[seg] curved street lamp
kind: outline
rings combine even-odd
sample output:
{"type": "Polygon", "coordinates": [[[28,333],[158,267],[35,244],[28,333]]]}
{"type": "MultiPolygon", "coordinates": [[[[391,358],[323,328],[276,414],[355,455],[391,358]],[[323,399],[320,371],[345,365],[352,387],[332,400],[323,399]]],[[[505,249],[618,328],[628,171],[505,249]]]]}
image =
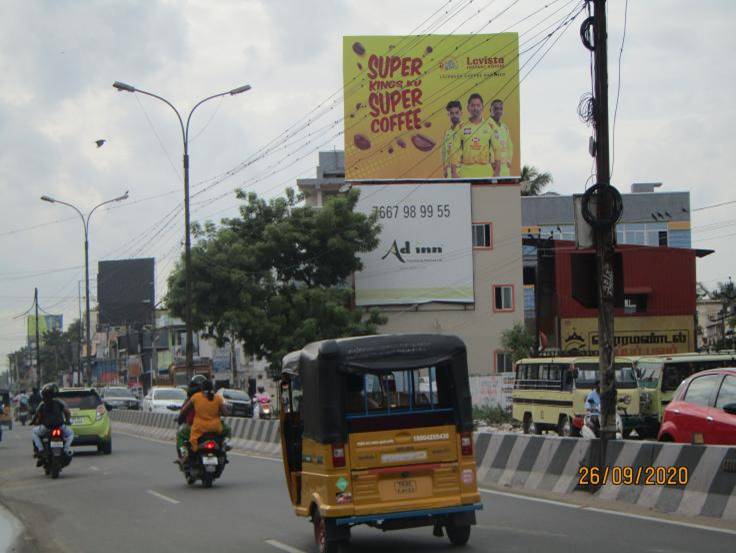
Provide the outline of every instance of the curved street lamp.
{"type": "Polygon", "coordinates": [[[188,380],[192,377],[193,356],[192,311],[191,251],[189,193],[189,127],[192,115],[199,106],[210,100],[227,95],[233,96],[251,90],[251,85],[245,85],[207,97],[197,103],[188,114],[185,125],[182,116],[173,104],[159,95],[139,89],[131,85],[117,81],[115,81],[112,86],[119,91],[144,94],[162,101],[174,111],[179,121],[183,140],[184,197],[185,219],[185,265],[186,325],[186,367],[188,380]]]}
{"type": "Polygon", "coordinates": [[[90,219],[95,210],[102,206],[110,203],[122,201],[128,198],[128,190],[123,195],[103,202],[93,207],[86,217],[81,210],[72,204],[51,197],[47,195],[41,196],[40,200],[52,203],[56,203],[67,206],[75,210],[82,220],[84,231],[85,271],[86,299],[86,370],[85,378],[86,384],[91,386],[91,356],[90,321],[90,305],[89,274],[89,225],[90,219]]]}

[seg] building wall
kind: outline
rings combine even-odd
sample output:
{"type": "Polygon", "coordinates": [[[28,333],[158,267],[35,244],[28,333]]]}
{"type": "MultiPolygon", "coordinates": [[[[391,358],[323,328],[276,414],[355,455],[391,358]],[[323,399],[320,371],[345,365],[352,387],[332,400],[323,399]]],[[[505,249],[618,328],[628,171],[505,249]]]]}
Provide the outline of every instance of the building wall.
{"type": "Polygon", "coordinates": [[[522,251],[521,236],[518,231],[520,224],[520,195],[518,186],[475,185],[471,193],[473,222],[491,222],[493,226],[493,238],[492,249],[473,249],[474,286],[475,304],[466,306],[430,304],[426,305],[385,308],[383,312],[390,319],[380,332],[421,332],[456,335],[465,341],[468,351],[469,370],[472,375],[495,374],[495,352],[501,350],[501,333],[517,322],[524,322],[524,291],[522,283],[522,251]],[[514,309],[509,312],[496,312],[493,308],[493,285],[508,285],[514,288],[514,309]]]}

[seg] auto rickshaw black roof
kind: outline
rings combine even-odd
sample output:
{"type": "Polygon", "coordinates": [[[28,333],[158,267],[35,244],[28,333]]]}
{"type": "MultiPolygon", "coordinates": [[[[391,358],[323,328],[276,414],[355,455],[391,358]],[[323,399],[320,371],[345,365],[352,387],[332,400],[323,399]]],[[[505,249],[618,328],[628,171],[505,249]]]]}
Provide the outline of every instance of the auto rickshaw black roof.
{"type": "Polygon", "coordinates": [[[284,373],[300,376],[303,392],[301,407],[303,411],[304,435],[322,443],[345,442],[348,430],[344,409],[347,377],[351,374],[378,373],[443,365],[447,367],[449,376],[449,389],[455,408],[455,423],[461,431],[472,431],[472,405],[468,379],[466,347],[462,340],[455,336],[431,334],[393,334],[334,339],[310,343],[301,350],[290,353],[283,358],[282,369],[284,373]]]}

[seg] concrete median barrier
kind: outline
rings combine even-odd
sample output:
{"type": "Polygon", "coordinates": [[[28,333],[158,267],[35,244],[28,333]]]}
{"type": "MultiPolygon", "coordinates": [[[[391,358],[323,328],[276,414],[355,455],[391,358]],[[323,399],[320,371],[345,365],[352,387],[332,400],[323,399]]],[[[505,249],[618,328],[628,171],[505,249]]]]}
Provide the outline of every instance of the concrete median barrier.
{"type": "MultiPolygon", "coordinates": [[[[234,448],[253,453],[268,455],[280,455],[281,450],[279,433],[277,420],[267,420],[226,417],[226,421],[232,427],[232,437],[231,441],[234,448]]],[[[156,439],[174,441],[176,436],[177,426],[176,421],[177,415],[173,413],[156,413],[128,410],[112,410],[110,414],[113,424],[113,428],[145,437],[156,439]]]]}
{"type": "MultiPolygon", "coordinates": [[[[730,447],[630,441],[617,441],[610,444],[606,456],[606,482],[594,493],[598,498],[634,504],[662,512],[690,516],[704,516],[736,521],[736,448],[730,447]]],[[[480,486],[499,486],[533,491],[537,490],[567,494],[583,489],[580,485],[581,477],[589,476],[584,467],[594,466],[600,441],[558,437],[495,433],[480,433],[476,439],[476,456],[478,464],[478,481],[480,486]]]]}

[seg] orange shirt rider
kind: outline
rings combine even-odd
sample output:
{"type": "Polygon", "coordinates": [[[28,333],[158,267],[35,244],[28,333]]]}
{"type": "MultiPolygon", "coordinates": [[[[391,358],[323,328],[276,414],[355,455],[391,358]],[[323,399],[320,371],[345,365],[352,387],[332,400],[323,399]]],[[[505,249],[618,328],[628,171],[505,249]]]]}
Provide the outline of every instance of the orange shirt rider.
{"type": "Polygon", "coordinates": [[[198,448],[198,441],[201,436],[208,433],[214,433],[221,434],[223,430],[220,416],[226,415],[226,409],[222,397],[213,393],[211,389],[204,392],[198,392],[192,395],[182,407],[183,413],[190,409],[194,409],[194,418],[190,435],[190,443],[192,452],[196,452],[198,448]]]}

